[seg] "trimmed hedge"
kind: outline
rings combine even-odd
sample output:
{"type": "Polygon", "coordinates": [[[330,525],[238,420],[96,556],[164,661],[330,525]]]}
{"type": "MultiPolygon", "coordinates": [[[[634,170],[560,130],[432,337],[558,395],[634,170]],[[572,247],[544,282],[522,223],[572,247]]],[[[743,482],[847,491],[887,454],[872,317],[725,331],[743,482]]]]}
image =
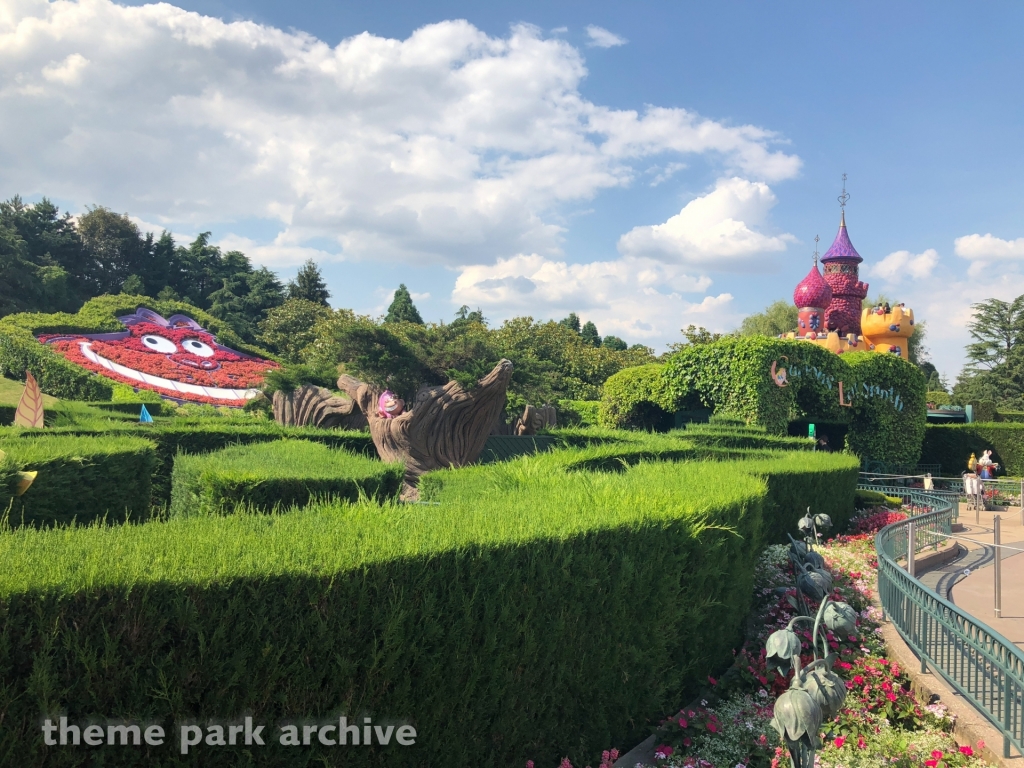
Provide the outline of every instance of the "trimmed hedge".
{"type": "Polygon", "coordinates": [[[101,411],[128,414],[138,417],[141,412],[141,408],[144,404],[151,416],[159,416],[164,414],[165,408],[167,401],[160,400],[151,402],[104,402],[86,403],[90,406],[101,411]]]}
{"type": "Polygon", "coordinates": [[[10,506],[10,524],[42,526],[54,524],[86,523],[105,517],[110,522],[145,519],[150,510],[151,479],[156,463],[156,445],[141,438],[111,437],[80,437],[36,435],[30,437],[0,440],[0,447],[7,455],[6,469],[0,473],[0,508],[5,510],[10,506]],[[16,471],[36,470],[39,474],[24,496],[14,496],[16,471]]]}
{"type": "Polygon", "coordinates": [[[902,506],[902,499],[899,497],[891,497],[880,492],[863,489],[856,489],[855,493],[854,502],[856,509],[864,509],[881,506],[898,509],[902,506]]]}
{"type": "Polygon", "coordinates": [[[557,404],[557,421],[560,426],[597,426],[599,422],[599,415],[600,401],[566,400],[559,400],[557,404]]]}
{"type": "Polygon", "coordinates": [[[970,424],[928,425],[925,434],[921,460],[922,464],[941,464],[945,474],[957,475],[967,470],[967,463],[972,451],[977,458],[986,450],[993,450],[993,460],[998,462],[1005,473],[1015,476],[1024,476],[1024,424],[1009,422],[975,423],[970,424]]]}
{"type": "MultiPolygon", "coordinates": [[[[120,422],[109,422],[101,427],[58,427],[51,431],[56,434],[75,436],[143,437],[156,443],[156,464],[152,478],[152,491],[154,504],[168,504],[171,496],[171,477],[175,455],[179,453],[200,454],[222,449],[234,444],[247,445],[289,438],[308,440],[370,456],[376,456],[376,450],[368,433],[310,428],[284,428],[272,422],[257,424],[219,423],[208,421],[197,424],[180,424],[173,420],[152,425],[140,425],[132,419],[120,422]]],[[[11,430],[11,437],[23,436],[29,433],[11,430]]],[[[0,440],[5,436],[0,429],[0,440]]]]}
{"type": "Polygon", "coordinates": [[[42,391],[59,398],[90,401],[110,401],[114,393],[114,382],[96,375],[70,362],[47,346],[38,342],[35,337],[44,333],[93,333],[121,331],[125,328],[116,318],[136,311],[138,307],[145,306],[167,317],[177,313],[188,315],[217,337],[220,343],[238,350],[269,359],[276,359],[264,350],[244,343],[227,324],[198,308],[180,301],[162,301],[145,296],[120,294],[96,297],[86,302],[76,314],[62,313],[20,313],[0,318],[0,375],[24,381],[26,370],[31,370],[39,382],[42,391]]]}
{"type": "Polygon", "coordinates": [[[179,455],[174,459],[170,512],[171,516],[234,512],[238,505],[265,512],[306,505],[314,498],[356,501],[362,496],[381,499],[397,496],[400,490],[403,473],[401,464],[388,464],[346,451],[303,440],[282,440],[277,442],[237,446],[202,455],[179,455]]]}
{"type": "Polygon", "coordinates": [[[94,754],[107,765],[234,766],[242,764],[477,767],[556,763],[564,754],[583,763],[611,744],[626,746],[643,738],[649,726],[728,664],[750,602],[754,563],[771,531],[792,528],[804,507],[824,495],[852,507],[856,461],[847,456],[790,452],[760,463],[644,463],[613,473],[567,472],[589,450],[553,452],[500,464],[444,472],[437,505],[322,504],[281,516],[234,515],[184,518],[131,526],[0,534],[0,680],[0,764],[81,765],[83,750],[44,747],[39,718],[64,712],[73,723],[95,714],[164,724],[250,715],[267,726],[265,748],[201,747],[181,757],[174,737],[163,747],[106,748],[94,754]],[[411,719],[420,734],[415,747],[282,747],[274,724],[341,716],[411,719]]]}
{"type": "Polygon", "coordinates": [[[664,387],[662,381],[662,370],[664,366],[660,364],[650,364],[621,370],[607,379],[603,387],[603,393],[599,409],[599,424],[606,427],[666,431],[674,425],[673,412],[678,409],[668,406],[664,401],[664,387]]]}

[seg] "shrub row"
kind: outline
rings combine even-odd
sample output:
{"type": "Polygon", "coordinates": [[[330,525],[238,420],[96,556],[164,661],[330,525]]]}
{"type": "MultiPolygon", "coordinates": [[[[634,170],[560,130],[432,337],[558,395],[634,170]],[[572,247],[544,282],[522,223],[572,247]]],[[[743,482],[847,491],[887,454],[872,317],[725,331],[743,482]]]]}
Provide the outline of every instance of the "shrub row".
{"type": "Polygon", "coordinates": [[[351,452],[304,440],[281,440],[271,443],[234,446],[216,452],[193,456],[181,454],[174,460],[170,512],[171,516],[233,512],[239,504],[263,512],[307,504],[314,498],[356,501],[362,496],[381,499],[396,496],[400,490],[403,471],[401,465],[384,463],[351,452]]]}
{"type": "Polygon", "coordinates": [[[866,509],[876,507],[886,507],[897,509],[901,507],[903,500],[899,497],[891,497],[881,492],[863,489],[857,489],[855,492],[854,502],[856,509],[866,509]]]}
{"type": "Polygon", "coordinates": [[[599,422],[599,413],[600,401],[566,400],[559,400],[557,406],[557,421],[560,426],[597,426],[599,422]]]}
{"type": "Polygon", "coordinates": [[[921,459],[921,464],[941,464],[945,475],[957,475],[967,470],[968,460],[972,452],[978,457],[986,450],[992,450],[994,460],[1000,464],[1005,472],[1014,476],[1024,475],[1024,424],[1010,422],[988,423],[975,422],[970,424],[944,425],[928,425],[925,434],[921,459]]]}
{"type": "Polygon", "coordinates": [[[829,512],[821,497],[852,508],[856,461],[848,456],[790,453],[759,462],[643,463],[608,474],[566,471],[585,451],[557,451],[504,463],[444,472],[434,505],[418,507],[370,503],[317,505],[283,516],[236,515],[182,518],[142,525],[58,531],[19,530],[0,534],[0,680],[0,764],[81,765],[84,749],[44,747],[39,717],[64,712],[73,723],[98,715],[171,724],[250,716],[267,727],[265,748],[199,747],[181,757],[176,740],[161,747],[104,749],[104,765],[233,766],[241,764],[377,766],[499,766],[556,763],[564,754],[584,762],[609,745],[627,746],[646,736],[647,727],[728,663],[750,601],[754,560],[775,530],[791,529],[807,503],[829,512]],[[279,746],[275,723],[335,720],[340,716],[411,720],[420,734],[414,747],[300,747],[279,746]]]}
{"type": "Polygon", "coordinates": [[[0,449],[8,455],[0,475],[0,509],[10,509],[10,524],[44,526],[56,524],[85,523],[105,517],[111,522],[145,518],[150,510],[151,479],[156,463],[156,444],[140,438],[110,437],[79,437],[38,435],[14,439],[0,439],[0,449]],[[24,495],[15,496],[16,471],[38,471],[36,479],[24,495]]]}
{"type": "MultiPolygon", "coordinates": [[[[156,464],[152,474],[152,493],[154,503],[158,505],[169,503],[171,495],[171,476],[175,457],[178,453],[197,454],[206,453],[237,444],[246,445],[279,440],[286,437],[313,441],[367,455],[377,455],[369,434],[334,430],[284,428],[272,422],[264,424],[240,424],[227,421],[223,424],[208,421],[197,424],[180,424],[173,421],[152,425],[140,425],[131,420],[120,422],[110,422],[94,427],[56,427],[53,432],[60,435],[89,437],[108,436],[112,438],[141,437],[156,443],[156,464]]],[[[29,435],[33,433],[12,429],[5,432],[12,438],[29,435]]],[[[0,429],[0,439],[4,438],[4,431],[0,429]]]]}

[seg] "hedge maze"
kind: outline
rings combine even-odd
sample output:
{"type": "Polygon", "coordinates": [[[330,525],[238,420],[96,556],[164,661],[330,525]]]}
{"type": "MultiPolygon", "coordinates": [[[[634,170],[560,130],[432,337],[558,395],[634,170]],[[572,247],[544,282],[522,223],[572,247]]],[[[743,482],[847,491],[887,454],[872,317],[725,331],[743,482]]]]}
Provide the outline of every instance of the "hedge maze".
{"type": "Polygon", "coordinates": [[[3,429],[4,470],[39,468],[40,495],[17,497],[27,513],[0,535],[0,763],[75,765],[94,758],[106,765],[275,765],[502,766],[571,756],[590,761],[596,749],[642,740],[650,723],[729,663],[750,598],[753,563],[765,543],[782,539],[798,511],[811,504],[842,526],[853,510],[858,461],[853,456],[805,452],[807,443],[728,423],[661,435],[590,428],[559,431],[555,450],[506,462],[428,474],[421,487],[426,504],[396,503],[397,469],[366,457],[366,435],[292,430],[304,440],[284,439],[274,426],[214,424],[183,426],[160,419],[149,430],[111,420],[107,434],[65,426],[46,439],[3,429]],[[266,746],[225,749],[203,745],[181,754],[176,744],[90,751],[46,746],[40,719],[62,715],[80,726],[102,717],[164,725],[241,721],[247,716],[267,725],[266,746]],[[341,715],[416,726],[414,747],[372,745],[353,750],[314,744],[297,748],[277,743],[282,723],[336,722],[341,715]],[[106,505],[86,500],[73,526],[52,499],[74,494],[85,473],[105,489],[106,505]],[[148,499],[158,502],[152,519],[134,513],[148,499]]]}

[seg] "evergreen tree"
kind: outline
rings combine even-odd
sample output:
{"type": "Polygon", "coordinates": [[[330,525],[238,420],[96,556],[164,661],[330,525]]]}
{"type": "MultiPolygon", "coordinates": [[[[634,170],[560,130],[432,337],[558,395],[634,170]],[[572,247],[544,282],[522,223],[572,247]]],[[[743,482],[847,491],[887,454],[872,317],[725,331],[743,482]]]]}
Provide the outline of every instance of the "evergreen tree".
{"type": "Polygon", "coordinates": [[[626,342],[617,336],[610,335],[603,337],[602,344],[603,347],[617,351],[624,351],[628,348],[626,342]]]}
{"type": "Polygon", "coordinates": [[[423,320],[414,304],[410,293],[403,283],[395,292],[393,300],[389,307],[384,323],[406,322],[423,325],[423,320]]]}
{"type": "Polygon", "coordinates": [[[581,333],[581,326],[579,318],[575,312],[571,312],[568,316],[559,322],[559,324],[576,332],[577,333],[581,333]]]}
{"type": "Polygon", "coordinates": [[[318,265],[310,258],[300,268],[294,280],[288,283],[288,298],[296,298],[314,302],[329,307],[328,300],[331,295],[327,289],[318,265]]]}
{"type": "Polygon", "coordinates": [[[583,341],[593,347],[600,347],[602,340],[595,325],[592,321],[588,321],[582,326],[581,333],[583,341]]]}
{"type": "Polygon", "coordinates": [[[142,279],[136,274],[131,274],[124,282],[121,287],[121,293],[128,295],[139,295],[144,293],[145,287],[142,279]]]}

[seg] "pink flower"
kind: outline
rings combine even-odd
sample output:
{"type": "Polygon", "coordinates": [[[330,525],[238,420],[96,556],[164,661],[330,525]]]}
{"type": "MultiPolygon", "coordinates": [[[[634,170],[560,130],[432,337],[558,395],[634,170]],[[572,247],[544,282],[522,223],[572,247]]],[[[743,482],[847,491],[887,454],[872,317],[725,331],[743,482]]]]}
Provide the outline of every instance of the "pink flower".
{"type": "Polygon", "coordinates": [[[974,756],[973,749],[967,745],[959,747],[959,751],[964,755],[968,757],[974,756]]]}
{"type": "Polygon", "coordinates": [[[837,748],[841,748],[847,739],[841,735],[834,740],[834,744],[837,748]]]}
{"type": "Polygon", "coordinates": [[[708,680],[710,684],[714,687],[715,686],[717,686],[717,681],[714,677],[708,676],[708,680]]]}
{"type": "Polygon", "coordinates": [[[573,768],[572,764],[567,757],[564,757],[559,765],[559,768],[573,768]]]}
{"type": "Polygon", "coordinates": [[[688,722],[686,718],[684,717],[680,717],[678,721],[680,727],[684,729],[688,727],[688,722]]]}
{"type": "Polygon", "coordinates": [[[719,729],[717,725],[714,721],[709,721],[707,724],[707,728],[709,732],[713,733],[717,733],[719,729]]]}
{"type": "Polygon", "coordinates": [[[938,760],[934,759],[926,760],[924,764],[927,768],[937,768],[938,760]]]}
{"type": "Polygon", "coordinates": [[[530,760],[527,760],[526,764],[526,768],[534,768],[534,761],[530,760]]]}
{"type": "Polygon", "coordinates": [[[857,748],[862,749],[866,748],[866,744],[863,738],[864,737],[858,737],[857,748]]]}
{"type": "Polygon", "coordinates": [[[931,757],[937,760],[941,759],[943,756],[943,752],[939,750],[933,750],[931,753],[931,757]]]}
{"type": "Polygon", "coordinates": [[[666,758],[670,756],[674,753],[674,749],[668,745],[662,745],[657,747],[655,751],[655,756],[661,755],[662,759],[666,758]]]}
{"type": "Polygon", "coordinates": [[[979,740],[976,745],[977,749],[981,750],[985,748],[985,743],[983,740],[979,740]]]}

